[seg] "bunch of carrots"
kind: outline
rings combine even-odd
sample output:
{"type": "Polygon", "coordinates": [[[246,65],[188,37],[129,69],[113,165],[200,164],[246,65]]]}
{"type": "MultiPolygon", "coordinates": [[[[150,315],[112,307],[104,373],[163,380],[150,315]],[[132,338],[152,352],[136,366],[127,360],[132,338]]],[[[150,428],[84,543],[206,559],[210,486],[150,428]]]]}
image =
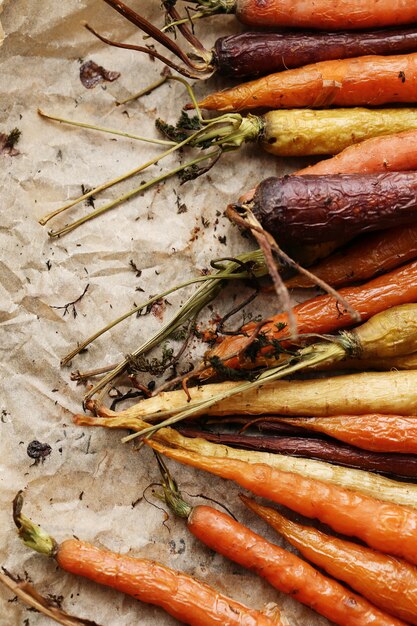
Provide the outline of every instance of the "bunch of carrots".
{"type": "MultiPolygon", "coordinates": [[[[171,153],[179,147],[215,148],[199,162],[252,140],[278,156],[333,155],[288,177],[266,179],[227,208],[230,219],[253,234],[260,250],[219,266],[172,321],[133,354],[145,354],[214,298],[229,279],[258,279],[269,271],[283,310],[259,323],[251,322],[232,335],[215,334],[212,346],[194,370],[170,384],[181,383],[184,388],[165,392],[165,386],[124,411],[109,410],[102,402],[105,393],[129,368],[129,359],[94,372],[107,374],[85,396],[86,405],[95,415],[76,415],[75,424],[131,430],[124,442],[137,438],[154,450],[162,475],[162,498],[173,512],[187,520],[187,528],[209,547],[266,579],[269,583],[341,626],[394,626],[417,623],[417,485],[417,459],[417,108],[367,109],[389,103],[415,105],[417,101],[417,9],[412,2],[318,0],[314,4],[289,0],[189,0],[192,9],[182,16],[173,0],[164,2],[170,28],[177,28],[190,47],[189,52],[121,0],[104,1],[177,57],[181,63],[147,47],[115,42],[89,29],[107,44],[143,51],[190,78],[207,78],[214,73],[255,80],[208,96],[188,106],[198,112],[192,128],[186,115],[175,128],[161,123],[171,153]],[[324,533],[243,495],[241,501],[280,533],[301,554],[301,558],[267,540],[211,506],[191,506],[185,502],[161,455],[233,481],[250,492],[331,528],[324,533]],[[189,23],[219,13],[234,13],[246,26],[313,30],[247,33],[217,40],[212,50],[204,49],[189,23]],[[328,292],[291,307],[288,290],[317,286],[328,292]],[[199,108],[227,113],[204,121],[199,108]],[[240,116],[240,110],[276,109],[259,115],[240,116]],[[287,380],[298,373],[309,374],[305,380],[287,380]],[[336,375],[340,369],[359,373],[336,375]]],[[[275,607],[262,610],[249,609],[191,577],[151,561],[120,556],[74,539],[59,544],[22,514],[22,494],[14,502],[14,520],[24,544],[55,559],[62,568],[160,606],[181,621],[198,625],[254,625],[287,624],[275,607]]],[[[120,199],[51,234],[63,234],[120,203],[120,199]]],[[[67,361],[131,312],[94,335],[63,359],[67,361]]],[[[77,203],[79,198],[45,218],[44,222],[77,203]]],[[[99,191],[143,169],[99,187],[99,191]]]]}

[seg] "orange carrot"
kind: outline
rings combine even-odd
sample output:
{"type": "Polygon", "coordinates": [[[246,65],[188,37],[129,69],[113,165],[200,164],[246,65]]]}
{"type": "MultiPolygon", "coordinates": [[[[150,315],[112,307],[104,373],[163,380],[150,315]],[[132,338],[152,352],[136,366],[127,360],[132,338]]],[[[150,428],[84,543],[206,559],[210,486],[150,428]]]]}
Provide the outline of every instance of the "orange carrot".
{"type": "MultiPolygon", "coordinates": [[[[347,147],[338,154],[331,158],[322,160],[315,164],[297,171],[291,175],[316,175],[362,173],[375,173],[387,171],[398,171],[417,170],[417,133],[414,129],[399,133],[370,138],[347,147]]],[[[256,188],[247,192],[238,199],[240,203],[252,201],[256,188]]]]}
{"type": "Polygon", "coordinates": [[[417,417],[411,416],[372,414],[364,415],[341,415],[325,418],[279,418],[279,422],[323,433],[342,441],[363,449],[378,452],[393,452],[411,454],[417,454],[417,417]]]}
{"type": "MultiPolygon", "coordinates": [[[[235,0],[229,0],[229,11],[235,11],[238,18],[243,23],[251,26],[290,27],[312,28],[333,30],[348,29],[376,28],[384,26],[417,22],[417,7],[412,0],[354,0],[318,0],[314,2],[306,2],[302,0],[235,0]]],[[[197,0],[197,4],[204,4],[201,0],[197,0]]]]}
{"type": "Polygon", "coordinates": [[[258,611],[250,609],[218,592],[209,586],[185,574],[170,569],[158,563],[144,559],[137,559],[114,553],[71,538],[60,545],[56,558],[60,567],[67,571],[121,591],[142,601],[160,606],[168,613],[184,623],[202,626],[234,625],[238,626],[272,626],[273,621],[258,611]]]}
{"type": "Polygon", "coordinates": [[[187,518],[187,526],[191,533],[209,547],[218,553],[265,578],[270,584],[280,591],[288,594],[341,626],[392,625],[405,624],[382,612],[363,598],[349,591],[339,583],[325,576],[295,555],[273,544],[233,519],[232,517],[209,506],[197,506],[193,508],[182,500],[178,492],[169,492],[165,489],[167,503],[179,516],[187,518]]]}
{"type": "Polygon", "coordinates": [[[58,545],[53,539],[21,513],[22,497],[19,493],[14,502],[14,517],[20,536],[26,545],[39,552],[55,558],[59,566],[66,571],[81,576],[130,595],[139,600],[162,607],[168,613],[186,624],[198,626],[266,626],[279,626],[281,622],[273,621],[263,613],[249,608],[219,593],[209,586],[185,574],[173,570],[153,561],[130,557],[99,548],[77,539],[69,539],[58,545]]]}
{"type": "Polygon", "coordinates": [[[417,53],[389,56],[369,56],[316,63],[300,68],[277,73],[222,91],[211,94],[198,103],[202,109],[221,111],[237,111],[264,108],[274,109],[285,108],[322,107],[333,105],[342,106],[373,106],[389,103],[413,103],[417,101],[417,53]]]}
{"type": "Polygon", "coordinates": [[[323,160],[314,165],[297,171],[296,175],[316,175],[354,173],[374,173],[388,171],[401,171],[417,169],[417,133],[414,129],[396,134],[374,137],[348,147],[332,158],[323,160]]]}
{"type": "MultiPolygon", "coordinates": [[[[417,262],[413,262],[360,286],[342,288],[339,293],[361,316],[363,322],[375,314],[402,303],[417,302],[417,262]]],[[[327,333],[352,325],[353,321],[351,317],[337,302],[332,296],[322,295],[306,301],[294,307],[293,312],[297,322],[299,333],[327,333]]],[[[265,363],[265,357],[274,353],[273,346],[261,346],[255,358],[249,358],[244,355],[234,356],[247,345],[248,337],[256,328],[256,323],[250,323],[242,327],[242,335],[229,336],[225,339],[206,355],[206,361],[217,357],[225,362],[228,367],[236,368],[243,367],[254,367],[265,363]]],[[[288,319],[286,313],[280,313],[267,320],[260,330],[265,340],[280,340],[288,336],[288,319]]],[[[211,370],[203,375],[212,374],[211,370]]]]}
{"type": "Polygon", "coordinates": [[[307,527],[289,520],[273,509],[258,504],[247,496],[239,496],[247,506],[264,520],[301,552],[304,557],[326,571],[333,577],[346,583],[373,603],[391,614],[417,626],[417,597],[415,593],[417,586],[417,569],[403,561],[350,542],[327,535],[312,527],[307,527]]]}
{"type": "MultiPolygon", "coordinates": [[[[390,230],[373,233],[358,240],[327,257],[315,265],[309,268],[313,274],[334,287],[340,287],[368,280],[374,276],[388,272],[408,261],[417,257],[417,225],[407,225],[390,230]]],[[[304,275],[299,274],[285,281],[288,288],[310,288],[315,286],[311,280],[304,275]]]]}
{"type": "Polygon", "coordinates": [[[159,452],[182,463],[192,466],[233,481],[255,494],[287,507],[307,517],[318,519],[340,533],[360,538],[372,548],[395,556],[399,556],[412,563],[417,563],[417,512],[411,508],[380,501],[374,498],[334,485],[276,469],[264,464],[251,463],[229,458],[206,457],[192,452],[174,449],[149,440],[149,445],[159,452]]]}

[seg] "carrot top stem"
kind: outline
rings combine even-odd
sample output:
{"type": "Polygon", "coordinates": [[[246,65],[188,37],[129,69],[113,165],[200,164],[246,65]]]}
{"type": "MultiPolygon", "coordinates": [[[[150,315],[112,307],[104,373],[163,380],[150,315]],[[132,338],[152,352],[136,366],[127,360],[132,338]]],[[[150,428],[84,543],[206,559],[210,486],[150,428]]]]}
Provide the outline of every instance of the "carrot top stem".
{"type": "Polygon", "coordinates": [[[86,28],[94,35],[106,44],[116,47],[130,49],[145,53],[153,59],[157,58],[183,75],[192,78],[200,78],[202,73],[207,77],[212,75],[215,70],[215,59],[213,50],[207,50],[186,25],[206,15],[206,8],[192,15],[188,13],[187,17],[183,18],[179,15],[174,6],[175,2],[164,2],[167,20],[165,28],[159,29],[138,13],[119,0],[104,0],[115,10],[145,33],[145,39],[150,38],[156,41],[182,61],[184,65],[179,65],[170,59],[147,47],[116,42],[108,39],[97,32],[89,25],[85,24],[86,28]],[[174,41],[166,35],[165,31],[177,27],[191,47],[191,53],[186,52],[174,41]]]}
{"type": "MultiPolygon", "coordinates": [[[[175,145],[176,142],[141,136],[118,130],[87,123],[75,120],[72,120],[53,115],[45,112],[42,109],[38,108],[37,113],[43,118],[53,121],[83,128],[96,131],[120,136],[141,141],[146,143],[150,143],[158,145],[169,146],[175,145]]],[[[159,85],[163,79],[165,83],[168,78],[164,77],[157,82],[159,85]]],[[[149,88],[144,92],[148,93],[149,88]]]]}
{"type": "MultiPolygon", "coordinates": [[[[267,271],[261,250],[251,252],[240,255],[235,258],[230,257],[213,261],[211,266],[218,271],[210,276],[198,278],[203,284],[185,302],[178,312],[151,337],[144,342],[136,351],[130,351],[129,356],[124,358],[85,395],[84,401],[88,400],[122,374],[133,360],[141,355],[146,354],[151,350],[159,345],[181,326],[191,320],[208,304],[219,294],[226,281],[265,276],[267,271]]],[[[64,358],[63,363],[67,363],[82,349],[91,343],[101,335],[137,311],[133,309],[126,314],[115,320],[89,338],[64,358]]],[[[179,287],[186,286],[187,282],[179,287]]],[[[194,280],[187,283],[198,282],[194,280]]],[[[164,295],[159,293],[159,298],[164,295]]]]}
{"type": "MultiPolygon", "coordinates": [[[[189,3],[192,4],[197,5],[202,12],[206,15],[210,15],[222,13],[234,13],[236,8],[236,0],[189,0],[189,3]]],[[[172,1],[173,0],[165,0],[163,4],[169,5],[176,4],[176,0],[172,1]]]]}
{"type": "Polygon", "coordinates": [[[162,457],[155,449],[154,452],[161,473],[162,479],[163,496],[160,497],[162,498],[177,517],[188,519],[188,518],[192,511],[192,507],[182,499],[181,493],[175,480],[171,475],[162,457]]]}
{"type": "Polygon", "coordinates": [[[54,557],[58,550],[57,542],[40,527],[32,522],[31,520],[22,514],[23,500],[22,490],[15,497],[13,503],[13,519],[18,529],[18,533],[24,544],[30,548],[42,554],[44,554],[50,557],[54,557]]]}

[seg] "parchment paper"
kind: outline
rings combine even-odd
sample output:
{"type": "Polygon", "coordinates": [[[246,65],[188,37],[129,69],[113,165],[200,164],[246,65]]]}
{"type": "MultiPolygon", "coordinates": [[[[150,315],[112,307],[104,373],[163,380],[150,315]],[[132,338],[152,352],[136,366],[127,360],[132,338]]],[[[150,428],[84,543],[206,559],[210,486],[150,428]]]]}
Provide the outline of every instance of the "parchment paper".
{"type": "MultiPolygon", "coordinates": [[[[249,147],[238,154],[229,155],[207,176],[181,187],[174,179],[59,240],[50,240],[38,217],[80,194],[82,184],[89,188],[124,172],[158,153],[160,148],[47,122],[36,116],[38,106],[50,113],[155,136],[154,121],[158,115],[174,123],[187,97],[180,85],[172,83],[126,107],[115,107],[114,102],[156,81],[162,66],[134,52],[111,49],[95,39],[79,23],[84,20],[114,39],[142,43],[134,28],[99,0],[12,0],[1,15],[6,38],[0,52],[0,133],[18,127],[22,132],[18,157],[0,156],[1,204],[0,244],[1,362],[0,431],[1,452],[0,565],[33,581],[41,593],[63,596],[63,609],[105,626],[172,624],[177,623],[161,610],[61,572],[54,563],[32,552],[19,543],[11,520],[11,502],[18,489],[26,489],[26,512],[59,540],[73,535],[113,550],[154,559],[196,576],[255,608],[273,600],[283,607],[292,624],[324,624],[328,623],[248,572],[204,548],[187,531],[182,522],[171,519],[164,525],[165,514],[141,499],[144,489],[159,477],[151,454],[120,443],[120,433],[74,427],[72,413],[80,411],[84,388],[69,381],[70,369],[60,369],[59,359],[79,341],[136,303],[208,267],[212,258],[241,252],[253,245],[222,217],[227,202],[268,174],[291,171],[292,166],[249,147]],[[122,74],[118,80],[86,91],[78,78],[81,61],[90,60],[122,74]],[[36,439],[53,447],[50,455],[38,466],[27,456],[27,444],[36,439]],[[76,307],[77,316],[55,308],[78,298],[88,283],[88,291],[76,307]],[[178,213],[177,196],[188,207],[187,213],[178,213]],[[140,277],[130,268],[130,259],[143,271],[140,277]],[[219,235],[228,237],[226,246],[219,242],[219,235]],[[211,222],[205,229],[200,218],[211,222]]],[[[72,368],[87,369],[118,360],[152,333],[162,321],[151,315],[132,319],[103,338],[73,362],[72,368]]],[[[280,540],[263,524],[244,511],[231,484],[179,466],[170,465],[184,492],[203,493],[227,504],[240,519],[275,542],[280,540]]],[[[27,610],[0,587],[0,626],[50,624],[49,619],[27,610]]],[[[207,43],[237,28],[234,19],[219,18],[204,24],[207,43]]],[[[153,21],[161,23],[159,2],[130,1],[153,21]]],[[[186,294],[169,298],[165,319],[186,294]]],[[[218,78],[197,87],[198,94],[222,84],[218,78]]],[[[68,218],[82,215],[91,208],[82,206],[68,213],[68,218]]],[[[96,200],[96,206],[116,195],[110,190],[96,200]]],[[[219,303],[215,311],[227,309],[227,302],[219,303]]],[[[150,178],[151,173],[139,176],[135,182],[150,178]]],[[[161,161],[155,172],[170,165],[161,161]]],[[[132,180],[121,189],[134,188],[132,180]]],[[[67,223],[65,217],[54,224],[67,223]]]]}

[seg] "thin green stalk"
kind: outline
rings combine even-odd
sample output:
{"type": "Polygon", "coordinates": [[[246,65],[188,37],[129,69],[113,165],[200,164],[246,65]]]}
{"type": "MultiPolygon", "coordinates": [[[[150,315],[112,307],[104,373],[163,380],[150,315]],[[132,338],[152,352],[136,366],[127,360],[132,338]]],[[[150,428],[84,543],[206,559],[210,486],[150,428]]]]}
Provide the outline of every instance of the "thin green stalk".
{"type": "Polygon", "coordinates": [[[209,281],[217,281],[227,279],[240,279],[247,278],[248,274],[244,272],[233,274],[219,272],[215,275],[202,276],[188,280],[151,298],[144,303],[133,308],[121,316],[117,318],[101,329],[84,341],[76,348],[65,356],[61,361],[61,366],[64,366],[82,351],[98,338],[131,316],[147,308],[155,302],[169,295],[174,292],[194,284],[209,281]]]}
{"type": "Polygon", "coordinates": [[[50,237],[59,237],[72,231],[87,222],[103,214],[114,207],[126,201],[156,184],[165,180],[178,173],[203,161],[219,156],[220,154],[219,150],[214,150],[214,151],[199,157],[191,161],[153,179],[128,192],[99,208],[77,220],[58,230],[53,230],[48,232],[50,237]]]}
{"type": "Polygon", "coordinates": [[[188,0],[189,3],[197,5],[200,9],[203,16],[204,17],[217,14],[226,13],[234,13],[236,9],[236,0],[188,0]]]}
{"type": "Polygon", "coordinates": [[[97,187],[82,195],[56,210],[48,214],[39,220],[40,225],[44,225],[51,219],[59,214],[94,195],[95,195],[143,171],[184,146],[197,139],[199,135],[204,133],[206,129],[200,129],[179,143],[175,143],[168,150],[136,168],[120,176],[97,187]]]}
{"type": "MultiPolygon", "coordinates": [[[[156,425],[151,426],[138,432],[132,434],[122,439],[123,444],[138,437],[151,436],[157,432],[160,428],[170,426],[196,414],[200,413],[217,403],[227,399],[237,394],[252,390],[262,385],[267,384],[306,368],[328,360],[342,360],[346,355],[346,351],[342,346],[337,343],[330,343],[328,344],[319,344],[300,350],[295,356],[290,358],[283,364],[274,368],[269,368],[260,374],[255,380],[244,382],[222,393],[216,395],[209,399],[185,404],[187,408],[156,425]]],[[[147,419],[152,419],[162,415],[162,412],[147,416],[147,419]]]]}
{"type": "Polygon", "coordinates": [[[190,297],[173,317],[158,331],[127,358],[123,359],[112,371],[101,379],[84,397],[85,402],[114,381],[128,366],[132,359],[147,353],[164,341],[176,330],[195,316],[218,295],[222,288],[224,280],[244,278],[253,275],[257,277],[265,276],[268,272],[261,251],[256,251],[240,255],[234,261],[228,262],[226,266],[216,274],[208,277],[206,282],[190,297]],[[244,263],[252,263],[251,273],[239,271],[244,263]]]}
{"type": "Polygon", "coordinates": [[[120,131],[87,123],[66,119],[43,112],[40,108],[37,113],[42,117],[47,119],[74,126],[120,136],[144,142],[158,145],[169,146],[177,145],[175,141],[163,140],[149,138],[132,134],[124,131],[120,131]]]}
{"type": "MultiPolygon", "coordinates": [[[[171,22],[170,22],[160,29],[163,32],[169,31],[170,28],[173,28],[177,26],[189,23],[191,23],[201,18],[205,17],[206,14],[202,12],[198,13],[194,13],[194,14],[182,19],[171,22]]],[[[142,39],[147,39],[151,37],[149,35],[145,35],[142,39]]]]}
{"type": "Polygon", "coordinates": [[[169,75],[163,75],[160,79],[146,88],[143,89],[137,93],[123,100],[116,100],[117,107],[123,105],[149,94],[167,82],[169,75]]]}
{"type": "MultiPolygon", "coordinates": [[[[43,226],[52,219],[68,209],[89,198],[143,171],[174,152],[187,145],[207,148],[207,142],[222,149],[223,151],[238,148],[243,142],[256,139],[262,129],[262,123],[260,118],[253,116],[243,118],[238,114],[223,115],[209,120],[204,120],[191,87],[184,78],[173,76],[166,76],[163,80],[173,80],[179,82],[185,86],[196,110],[199,121],[203,127],[179,142],[160,140],[153,140],[106,128],[49,115],[39,111],[40,115],[49,119],[64,123],[150,142],[170,146],[168,150],[136,168],[89,191],[41,218],[38,222],[43,226]]],[[[51,237],[56,237],[66,234],[86,222],[100,215],[153,185],[187,168],[213,157],[214,152],[198,158],[163,175],[117,198],[113,201],[59,230],[53,230],[49,233],[51,237]]]]}

